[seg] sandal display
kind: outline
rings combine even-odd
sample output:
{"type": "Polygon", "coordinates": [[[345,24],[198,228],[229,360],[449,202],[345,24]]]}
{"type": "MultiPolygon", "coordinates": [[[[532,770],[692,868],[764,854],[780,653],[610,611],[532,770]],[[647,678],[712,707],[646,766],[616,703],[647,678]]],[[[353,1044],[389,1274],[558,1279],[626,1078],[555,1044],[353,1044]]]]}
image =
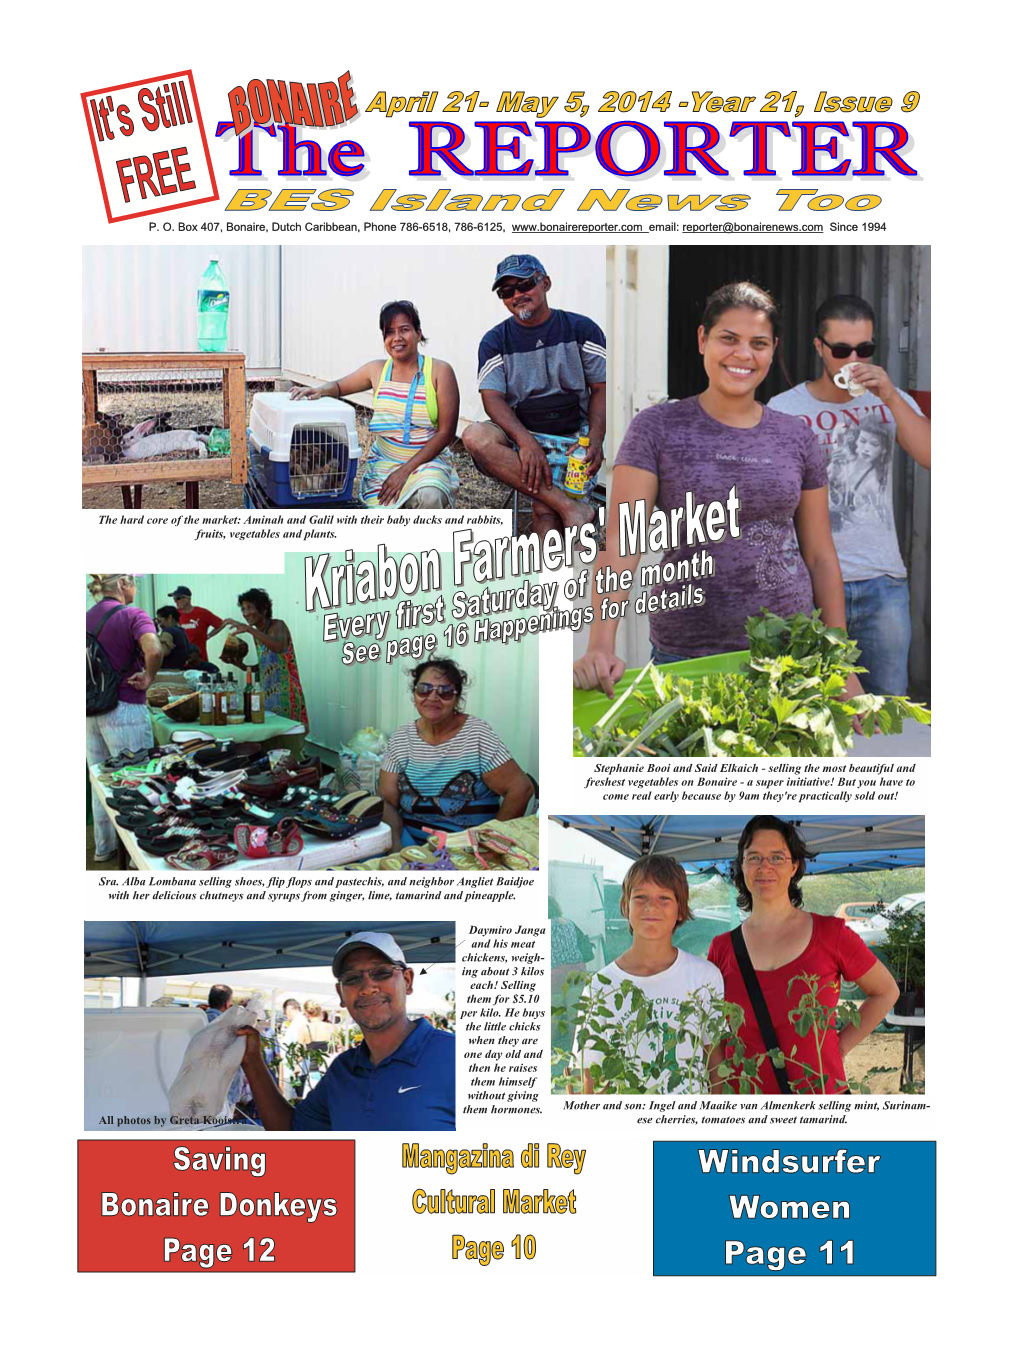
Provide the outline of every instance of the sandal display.
{"type": "Polygon", "coordinates": [[[234,841],[239,850],[248,858],[257,859],[296,856],[303,848],[303,841],[295,821],[289,818],[284,820],[276,827],[256,826],[241,824],[234,829],[234,841]]]}
{"type": "Polygon", "coordinates": [[[336,842],[378,826],[383,820],[383,799],[359,789],[345,793],[336,786],[336,776],[316,758],[294,756],[281,750],[267,754],[258,743],[198,737],[190,741],[139,751],[124,750],[104,763],[98,778],[106,787],[106,801],[116,826],[131,835],[144,854],[164,859],[169,867],[190,870],[221,867],[236,860],[239,853],[249,859],[290,858],[304,850],[303,833],[336,842]]]}

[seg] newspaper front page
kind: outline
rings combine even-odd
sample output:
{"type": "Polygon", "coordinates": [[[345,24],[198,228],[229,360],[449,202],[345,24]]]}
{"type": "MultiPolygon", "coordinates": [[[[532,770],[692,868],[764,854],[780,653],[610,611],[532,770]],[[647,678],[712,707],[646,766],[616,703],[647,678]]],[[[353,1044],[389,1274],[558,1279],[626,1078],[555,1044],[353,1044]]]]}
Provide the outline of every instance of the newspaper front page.
{"type": "MultiPolygon", "coordinates": [[[[944,374],[981,323],[962,307],[964,207],[951,175],[942,46],[918,15],[884,14],[868,55],[854,15],[807,19],[805,36],[727,42],[725,16],[506,13],[456,8],[362,14],[196,13],[173,28],[154,13],[118,11],[77,55],[67,118],[75,207],[48,248],[81,293],[82,510],[66,536],[83,554],[87,651],[85,873],[63,896],[83,902],[84,1090],[60,1103],[74,1129],[44,1136],[65,1169],[76,1143],[77,1259],[61,1259],[115,1346],[163,1323],[172,1276],[205,1275],[178,1346],[240,1317],[239,1346],[305,1342],[328,1291],[357,1305],[341,1331],[359,1342],[387,1323],[438,1331],[428,1353],[514,1345],[492,1314],[497,1297],[528,1300],[528,1343],[670,1344],[664,1291],[682,1290],[687,1337],[720,1351],[743,1304],[821,1324],[859,1316],[863,1343],[933,1344],[988,1290],[998,1261],[992,1198],[969,1192],[980,1048],[1002,1025],[953,975],[973,894],[948,868],[984,862],[948,839],[947,801],[977,770],[956,761],[945,644],[933,643],[931,432],[935,317],[944,374]],[[933,982],[937,1067],[926,1075],[926,829],[941,829],[933,982]],[[837,31],[855,35],[856,60],[820,61],[837,31]],[[237,1289],[243,1274],[265,1276],[256,1312],[237,1289]]],[[[964,375],[955,371],[937,418],[963,423],[964,375]]],[[[55,935],[69,970],[77,928],[65,908],[55,935]]],[[[783,1328],[763,1324],[752,1344],[778,1354],[783,1328]]],[[[73,419],[62,360],[59,427],[73,419]]]]}

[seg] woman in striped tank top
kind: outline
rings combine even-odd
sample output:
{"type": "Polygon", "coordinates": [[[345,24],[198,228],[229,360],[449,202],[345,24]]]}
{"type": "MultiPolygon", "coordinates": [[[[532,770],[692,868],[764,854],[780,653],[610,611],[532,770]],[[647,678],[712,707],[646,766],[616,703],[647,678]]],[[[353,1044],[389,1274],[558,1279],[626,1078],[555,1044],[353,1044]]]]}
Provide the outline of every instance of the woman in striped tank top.
{"type": "Polygon", "coordinates": [[[351,375],[317,388],[296,388],[291,394],[295,399],[350,395],[371,387],[374,395],[370,432],[374,436],[359,487],[360,499],[370,508],[385,506],[432,509],[453,507],[459,482],[447,449],[456,434],[460,392],[450,364],[422,356],[418,351],[425,342],[415,304],[405,300],[386,304],[380,314],[380,326],[387,358],[368,362],[351,375]]]}
{"type": "Polygon", "coordinates": [[[394,731],[383,759],[377,790],[386,803],[384,815],[396,845],[422,844],[436,830],[460,831],[493,819],[508,820],[523,816],[536,788],[488,723],[462,711],[462,695],[469,678],[451,658],[433,657],[419,664],[411,671],[412,695],[419,717],[394,731]]]}

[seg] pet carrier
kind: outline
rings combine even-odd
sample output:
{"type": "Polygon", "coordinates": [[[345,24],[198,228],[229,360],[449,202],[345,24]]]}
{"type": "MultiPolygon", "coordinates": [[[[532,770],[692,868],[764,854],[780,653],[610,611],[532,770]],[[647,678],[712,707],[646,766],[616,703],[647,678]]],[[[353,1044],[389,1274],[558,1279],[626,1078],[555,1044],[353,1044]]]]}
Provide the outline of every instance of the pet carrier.
{"type": "Polygon", "coordinates": [[[354,407],[335,398],[295,401],[288,394],[276,392],[257,395],[251,407],[249,435],[249,474],[244,503],[250,508],[321,507],[358,504],[352,499],[358,459],[358,440],[354,407]]]}

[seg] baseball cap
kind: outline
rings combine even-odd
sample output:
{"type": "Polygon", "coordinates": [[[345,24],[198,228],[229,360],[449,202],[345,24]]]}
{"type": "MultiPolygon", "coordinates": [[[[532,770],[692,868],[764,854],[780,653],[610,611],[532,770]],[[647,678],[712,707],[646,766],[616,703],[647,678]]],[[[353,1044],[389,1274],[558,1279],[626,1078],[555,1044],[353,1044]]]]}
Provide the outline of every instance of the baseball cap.
{"type": "Polygon", "coordinates": [[[193,593],[190,587],[186,585],[178,585],[173,591],[169,593],[169,598],[175,598],[182,594],[191,596],[193,593]]]}
{"type": "Polygon", "coordinates": [[[498,265],[495,280],[492,286],[492,292],[496,289],[502,280],[507,277],[520,278],[525,278],[533,274],[546,275],[546,269],[534,255],[528,254],[508,255],[498,265]]]}
{"type": "Polygon", "coordinates": [[[340,978],[340,968],[344,960],[350,953],[359,948],[372,948],[392,962],[407,967],[406,959],[402,950],[393,937],[388,933],[368,931],[354,934],[337,949],[332,962],[332,970],[335,977],[340,978]]]}

